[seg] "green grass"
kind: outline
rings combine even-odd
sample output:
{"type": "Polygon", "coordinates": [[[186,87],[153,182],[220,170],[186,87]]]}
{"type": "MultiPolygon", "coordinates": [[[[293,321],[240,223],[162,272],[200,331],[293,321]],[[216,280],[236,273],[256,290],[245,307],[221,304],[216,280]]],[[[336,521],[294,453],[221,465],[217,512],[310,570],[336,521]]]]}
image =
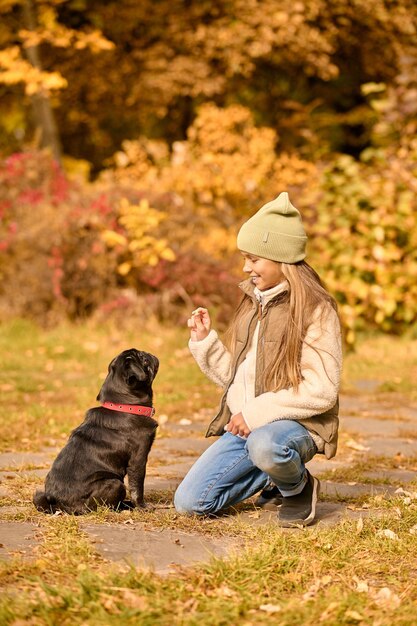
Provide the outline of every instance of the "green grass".
{"type": "Polygon", "coordinates": [[[405,395],[410,400],[417,401],[417,388],[415,382],[417,378],[417,340],[406,337],[395,337],[381,335],[365,336],[359,339],[354,351],[347,354],[344,359],[343,378],[343,392],[355,392],[355,383],[362,381],[373,381],[376,386],[376,391],[382,394],[386,393],[395,392],[405,395]]]}
{"type": "Polygon", "coordinates": [[[36,450],[46,445],[54,445],[66,437],[69,431],[82,421],[84,414],[88,408],[97,405],[96,396],[106,375],[108,363],[120,351],[132,347],[152,352],[160,358],[160,369],[154,384],[156,409],[159,415],[165,414],[174,422],[185,416],[189,416],[201,406],[215,407],[220,393],[199,371],[187,349],[187,334],[185,329],[163,329],[155,323],[145,332],[121,329],[111,324],[105,327],[97,327],[87,324],[77,326],[65,324],[51,330],[42,331],[29,322],[19,320],[0,327],[0,390],[6,410],[2,410],[0,418],[0,451],[17,449],[22,450],[36,450]]]}
{"type": "MultiPolygon", "coordinates": [[[[43,481],[30,473],[3,480],[14,495],[0,497],[1,520],[35,524],[38,544],[31,552],[0,563],[0,624],[7,626],[94,625],[195,626],[256,626],[260,624],[287,626],[336,626],[341,625],[414,626],[417,604],[415,549],[417,520],[417,499],[400,497],[386,498],[361,496],[349,500],[357,518],[344,520],[331,527],[321,524],[305,530],[281,531],[274,523],[248,524],[246,515],[255,511],[250,501],[223,516],[204,519],[179,516],[172,507],[172,491],[147,494],[155,510],[114,512],[104,508],[82,517],[41,515],[30,502],[34,488],[43,481]],[[121,525],[132,522],[137,532],[174,529],[234,543],[231,557],[188,568],[178,568],[165,577],[124,564],[110,564],[102,558],[83,530],[83,524],[121,525]],[[396,534],[393,540],[385,535],[386,529],[396,534]]],[[[127,323],[122,327],[65,324],[45,331],[27,322],[17,321],[0,326],[0,385],[3,407],[0,417],[0,450],[37,451],[48,445],[60,448],[71,430],[80,422],[87,408],[96,404],[95,398],[105,376],[108,362],[121,350],[133,346],[154,352],[162,364],[155,383],[155,403],[158,416],[165,415],[171,423],[185,417],[198,421],[218,403],[219,391],[201,374],[188,353],[186,329],[160,327],[155,321],[139,331],[127,323]]],[[[355,352],[346,356],[343,386],[346,393],[361,393],[354,383],[363,380],[377,381],[379,393],[408,402],[416,399],[417,342],[383,337],[373,337],[360,341],[355,352]]],[[[357,461],[348,468],[328,474],[330,480],[366,480],[367,470],[393,467],[399,460],[378,458],[357,461]]],[[[416,459],[401,460],[401,466],[415,467],[416,459]]],[[[37,466],[29,462],[19,469],[29,471],[37,466]]],[[[161,427],[163,438],[170,435],[161,427]]]]}

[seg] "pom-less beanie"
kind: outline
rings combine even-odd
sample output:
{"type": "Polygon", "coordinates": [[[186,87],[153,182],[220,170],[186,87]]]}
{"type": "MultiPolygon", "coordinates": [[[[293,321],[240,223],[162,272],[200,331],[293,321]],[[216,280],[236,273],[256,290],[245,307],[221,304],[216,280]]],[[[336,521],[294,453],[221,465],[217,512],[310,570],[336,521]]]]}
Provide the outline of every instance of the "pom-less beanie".
{"type": "Polygon", "coordinates": [[[307,239],[303,226],[300,213],[291,203],[287,192],[282,192],[278,197],[261,207],[258,212],[242,225],[237,238],[237,246],[241,251],[270,260],[292,264],[304,259],[306,255],[305,251],[307,239]]]}

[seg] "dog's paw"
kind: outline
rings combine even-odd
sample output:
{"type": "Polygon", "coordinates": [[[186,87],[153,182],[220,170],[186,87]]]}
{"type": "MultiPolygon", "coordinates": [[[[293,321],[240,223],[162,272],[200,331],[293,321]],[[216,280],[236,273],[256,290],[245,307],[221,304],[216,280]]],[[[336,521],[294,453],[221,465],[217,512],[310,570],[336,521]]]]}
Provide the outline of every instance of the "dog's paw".
{"type": "Polygon", "coordinates": [[[137,504],[137,508],[150,512],[156,509],[154,505],[143,501],[144,502],[140,503],[137,504]]]}

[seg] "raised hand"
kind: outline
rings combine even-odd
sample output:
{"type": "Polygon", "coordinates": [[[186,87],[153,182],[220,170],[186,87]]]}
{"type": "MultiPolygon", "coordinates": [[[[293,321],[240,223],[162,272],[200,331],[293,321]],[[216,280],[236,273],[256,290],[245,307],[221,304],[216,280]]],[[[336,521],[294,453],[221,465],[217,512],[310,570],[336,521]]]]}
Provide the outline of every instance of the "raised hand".
{"type": "Polygon", "coordinates": [[[200,341],[206,338],[210,332],[211,326],[211,321],[210,316],[207,309],[200,307],[193,311],[190,318],[188,319],[187,324],[190,329],[191,339],[193,341],[200,341]]]}

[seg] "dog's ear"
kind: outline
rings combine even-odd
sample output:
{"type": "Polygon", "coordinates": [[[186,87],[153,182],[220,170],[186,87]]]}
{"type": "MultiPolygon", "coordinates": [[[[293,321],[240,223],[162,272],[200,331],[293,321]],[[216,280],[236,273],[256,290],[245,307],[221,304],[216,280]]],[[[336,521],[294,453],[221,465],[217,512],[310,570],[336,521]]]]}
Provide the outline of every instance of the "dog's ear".
{"type": "Polygon", "coordinates": [[[159,362],[158,358],[151,354],[150,353],[151,360],[150,358],[149,368],[152,375],[152,380],[154,379],[158,371],[159,367],[159,362]]]}

